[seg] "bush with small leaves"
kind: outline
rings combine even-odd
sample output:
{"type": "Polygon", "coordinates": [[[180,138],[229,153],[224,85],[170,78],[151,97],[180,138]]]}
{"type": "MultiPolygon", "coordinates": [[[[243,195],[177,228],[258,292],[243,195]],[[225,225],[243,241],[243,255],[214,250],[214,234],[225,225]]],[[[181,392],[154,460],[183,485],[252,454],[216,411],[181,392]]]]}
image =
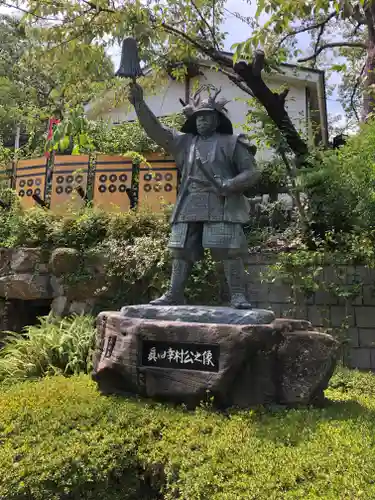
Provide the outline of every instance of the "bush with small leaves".
{"type": "Polygon", "coordinates": [[[210,405],[203,405],[192,413],[182,408],[159,404],[146,400],[101,396],[87,375],[47,377],[38,382],[26,382],[2,389],[0,393],[0,497],[9,500],[61,500],[65,499],[106,500],[149,500],[162,499],[205,500],[272,499],[283,500],[301,498],[336,500],[340,498],[374,498],[375,492],[373,477],[375,462],[374,438],[375,430],[375,375],[343,370],[335,375],[327,392],[328,402],[324,409],[302,409],[260,408],[247,411],[232,410],[224,414],[212,412],[210,405]]]}

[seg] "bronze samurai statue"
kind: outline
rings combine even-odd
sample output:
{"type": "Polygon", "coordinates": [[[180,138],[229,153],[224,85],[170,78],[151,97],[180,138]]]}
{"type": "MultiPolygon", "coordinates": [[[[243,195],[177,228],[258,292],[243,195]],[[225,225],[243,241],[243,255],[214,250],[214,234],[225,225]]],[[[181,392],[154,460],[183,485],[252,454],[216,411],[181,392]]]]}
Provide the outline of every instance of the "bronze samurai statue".
{"type": "Polygon", "coordinates": [[[248,247],[243,228],[249,218],[249,203],[244,194],[248,188],[258,181],[259,173],[254,156],[254,146],[250,145],[244,136],[234,135],[232,124],[227,115],[225,107],[229,101],[218,99],[219,90],[211,94],[211,88],[206,86],[209,96],[205,101],[200,99],[201,89],[193,97],[192,103],[184,107],[183,111],[187,119],[180,132],[163,126],[144,101],[143,90],[140,85],[134,82],[130,85],[129,98],[135,109],[139,122],[151,139],[174,157],[177,167],[181,173],[181,183],[176,203],[171,218],[172,229],[169,244],[173,257],[171,281],[169,289],[163,296],[151,302],[155,305],[179,305],[185,303],[184,292],[186,284],[195,262],[202,258],[204,250],[209,248],[214,259],[223,261],[225,275],[230,291],[232,308],[247,309],[253,308],[246,298],[246,284],[244,261],[248,254],[248,247]]]}

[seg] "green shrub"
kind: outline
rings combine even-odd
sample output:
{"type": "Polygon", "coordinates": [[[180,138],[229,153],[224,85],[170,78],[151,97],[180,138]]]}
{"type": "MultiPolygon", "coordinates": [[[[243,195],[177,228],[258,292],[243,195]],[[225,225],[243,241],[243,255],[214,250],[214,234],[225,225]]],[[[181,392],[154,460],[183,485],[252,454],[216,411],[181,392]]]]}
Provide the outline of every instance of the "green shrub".
{"type": "Polygon", "coordinates": [[[278,499],[323,498],[328,500],[375,498],[373,475],[375,464],[374,436],[375,432],[375,376],[346,371],[336,374],[327,393],[331,403],[324,409],[230,411],[226,414],[215,413],[205,406],[193,412],[145,401],[100,396],[87,376],[46,378],[38,382],[27,382],[3,389],[0,395],[0,497],[9,500],[61,500],[66,499],[137,500],[165,499],[201,500],[278,499]]]}
{"type": "Polygon", "coordinates": [[[349,138],[346,145],[338,150],[321,152],[318,156],[318,161],[312,159],[312,168],[302,171],[300,176],[301,188],[308,196],[309,200],[308,212],[310,220],[318,228],[321,235],[326,231],[337,231],[368,230],[374,228],[375,212],[375,122],[374,119],[361,127],[359,133],[349,138]]]}
{"type": "Polygon", "coordinates": [[[5,340],[5,345],[0,351],[0,382],[6,383],[33,378],[38,378],[48,375],[59,373],[67,375],[90,372],[91,367],[91,359],[95,336],[94,318],[87,316],[76,316],[71,318],[57,319],[50,317],[40,318],[40,324],[35,326],[27,326],[23,334],[15,333],[9,333],[5,340]]]}
{"type": "MultiPolygon", "coordinates": [[[[95,246],[101,243],[107,238],[113,238],[120,241],[129,242],[138,236],[162,236],[169,233],[169,226],[164,215],[142,211],[138,212],[108,213],[97,208],[88,207],[81,210],[64,215],[59,215],[38,207],[24,211],[16,201],[9,210],[0,210],[0,247],[19,247],[23,246],[52,248],[61,247],[70,247],[84,250],[95,246]]],[[[13,191],[9,191],[8,196],[12,195],[13,191]]]]}
{"type": "MultiPolygon", "coordinates": [[[[161,151],[161,148],[150,139],[140,125],[138,121],[134,122],[125,122],[119,125],[113,126],[109,126],[107,122],[100,121],[92,121],[88,122],[88,134],[96,151],[106,154],[123,154],[131,151],[143,154],[149,152],[161,151]]],[[[176,114],[162,119],[162,122],[166,125],[175,128],[180,129],[184,121],[184,117],[180,114],[176,114]]]]}
{"type": "MultiPolygon", "coordinates": [[[[118,307],[124,304],[147,302],[163,293],[166,289],[170,276],[171,257],[167,247],[170,230],[167,214],[156,214],[145,210],[137,212],[109,213],[93,208],[86,208],[78,212],[62,216],[54,214],[37,207],[24,212],[17,204],[9,211],[0,211],[0,222],[4,223],[0,228],[0,247],[42,247],[48,250],[58,247],[69,247],[78,249],[82,257],[82,266],[86,255],[102,254],[106,256],[106,274],[109,291],[97,307],[118,307]]],[[[219,276],[215,264],[207,253],[205,260],[196,266],[187,289],[187,297],[194,302],[216,303],[220,292],[219,276]]],[[[72,276],[65,276],[66,281],[70,283],[84,282],[92,278],[87,269],[76,269],[72,276]]]]}

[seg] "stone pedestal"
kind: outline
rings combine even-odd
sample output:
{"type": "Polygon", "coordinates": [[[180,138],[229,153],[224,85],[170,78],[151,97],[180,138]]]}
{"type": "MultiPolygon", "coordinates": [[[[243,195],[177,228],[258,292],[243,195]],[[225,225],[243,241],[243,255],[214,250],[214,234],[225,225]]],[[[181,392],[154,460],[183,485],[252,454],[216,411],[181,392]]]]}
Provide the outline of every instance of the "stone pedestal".
{"type": "Polygon", "coordinates": [[[93,377],[102,393],[135,394],[156,399],[181,403],[193,408],[208,396],[212,397],[216,406],[222,408],[233,406],[243,408],[273,403],[291,406],[313,404],[322,400],[324,391],[335,367],[338,344],[331,336],[314,331],[307,321],[276,319],[271,311],[259,310],[242,311],[217,307],[177,306],[171,307],[147,305],[125,307],[119,312],[103,312],[98,317],[98,328],[93,377]]]}

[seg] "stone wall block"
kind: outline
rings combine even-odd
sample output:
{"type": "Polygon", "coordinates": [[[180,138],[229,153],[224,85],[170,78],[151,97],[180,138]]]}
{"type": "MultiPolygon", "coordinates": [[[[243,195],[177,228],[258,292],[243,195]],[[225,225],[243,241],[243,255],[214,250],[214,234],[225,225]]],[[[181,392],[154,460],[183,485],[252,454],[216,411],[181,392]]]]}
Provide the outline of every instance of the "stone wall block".
{"type": "Polygon", "coordinates": [[[10,265],[11,271],[15,273],[42,272],[47,270],[46,265],[46,260],[45,253],[42,249],[38,248],[18,248],[13,250],[10,265]]]}
{"type": "Polygon", "coordinates": [[[50,279],[48,275],[17,274],[12,274],[14,275],[0,276],[0,296],[5,297],[8,299],[15,299],[27,301],[41,299],[48,299],[52,298],[50,283],[50,279]]]}
{"type": "Polygon", "coordinates": [[[356,266],[355,270],[358,280],[365,285],[374,285],[375,287],[375,269],[368,268],[367,266],[356,266]]]}
{"type": "Polygon", "coordinates": [[[10,264],[12,257],[12,249],[6,248],[0,248],[0,275],[8,274],[10,271],[10,264]]]}
{"type": "Polygon", "coordinates": [[[375,283],[372,285],[363,285],[363,304],[369,306],[375,306],[375,283]]]}
{"type": "Polygon", "coordinates": [[[375,307],[365,306],[361,306],[363,307],[357,306],[359,307],[355,307],[355,311],[356,325],[357,326],[361,328],[371,328],[375,327],[375,307]]]}
{"type": "Polygon", "coordinates": [[[69,248],[56,248],[52,253],[50,258],[49,265],[51,271],[55,276],[59,277],[65,274],[74,274],[79,268],[81,264],[81,257],[77,249],[69,248]]]}
{"type": "Polygon", "coordinates": [[[338,303],[338,297],[334,294],[330,292],[324,290],[320,290],[315,293],[314,301],[316,305],[337,305],[338,303]]]}
{"type": "Polygon", "coordinates": [[[350,367],[365,370],[371,369],[371,350],[367,348],[358,348],[352,348],[349,356],[348,363],[350,367]]]}
{"type": "Polygon", "coordinates": [[[360,329],[356,327],[349,327],[344,333],[344,337],[349,340],[348,341],[350,346],[353,347],[359,347],[360,345],[360,329]]]}
{"type": "Polygon", "coordinates": [[[375,325],[374,328],[360,328],[359,331],[359,345],[362,347],[375,347],[375,325]]]}
{"type": "Polygon", "coordinates": [[[308,315],[307,319],[315,326],[323,326],[327,327],[329,325],[331,320],[330,315],[330,308],[329,308],[323,306],[319,307],[315,305],[311,305],[307,307],[307,315],[308,315]]]}
{"type": "Polygon", "coordinates": [[[259,283],[257,284],[249,285],[248,290],[248,295],[250,302],[255,302],[253,301],[262,302],[269,302],[269,294],[270,288],[268,284],[266,283],[259,283]]]}
{"type": "Polygon", "coordinates": [[[355,326],[355,309],[351,306],[346,307],[344,306],[331,306],[331,327],[341,327],[344,325],[351,327],[355,326]]]}
{"type": "Polygon", "coordinates": [[[291,303],[292,299],[292,288],[289,286],[284,284],[278,283],[273,283],[269,285],[269,300],[272,304],[274,302],[281,303],[291,303]]]}

